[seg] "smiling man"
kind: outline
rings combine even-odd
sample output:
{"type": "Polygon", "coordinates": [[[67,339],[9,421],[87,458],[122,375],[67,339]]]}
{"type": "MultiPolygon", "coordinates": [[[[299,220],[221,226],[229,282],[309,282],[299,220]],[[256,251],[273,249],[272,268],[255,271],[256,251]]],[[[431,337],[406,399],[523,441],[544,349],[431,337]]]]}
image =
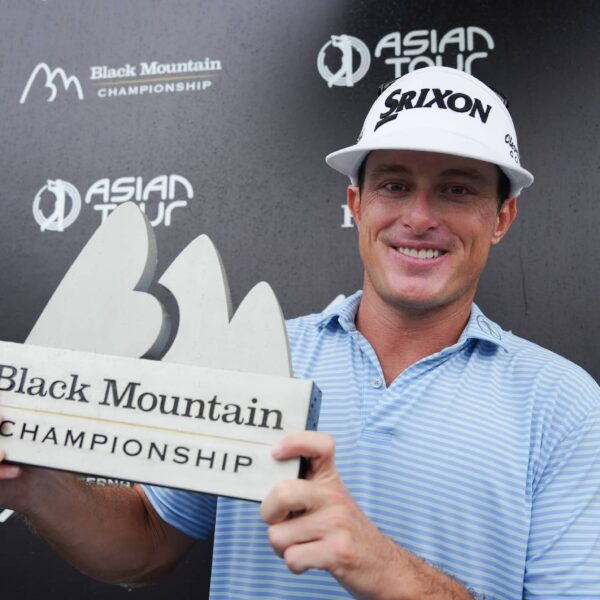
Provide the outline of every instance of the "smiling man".
{"type": "Polygon", "coordinates": [[[296,376],[315,380],[323,392],[319,431],[294,434],[272,449],[276,460],[300,455],[310,459],[307,478],[278,483],[262,504],[148,486],[127,490],[93,490],[58,472],[0,465],[0,504],[19,509],[76,567],[107,581],[137,583],[158,580],[176,564],[195,539],[215,534],[211,599],[326,599],[354,597],[368,599],[591,599],[600,597],[600,393],[593,379],[572,363],[506,331],[486,317],[472,301],[491,248],[505,237],[517,214],[517,195],[534,180],[520,165],[515,131],[508,111],[497,94],[470,75],[440,66],[415,71],[397,80],[374,102],[358,142],[327,157],[329,164],[351,178],[346,197],[358,228],[359,248],[365,271],[363,289],[333,309],[287,323],[296,376]]]}
{"type": "Polygon", "coordinates": [[[297,374],[315,378],[325,397],[319,429],[333,433],[334,442],[316,434],[300,435],[276,450],[278,458],[300,454],[314,457],[308,481],[284,482],[264,501],[262,515],[269,524],[270,542],[295,573],[314,567],[330,572],[349,592],[360,598],[595,598],[600,596],[600,459],[599,389],[589,376],[569,362],[507,332],[486,318],[472,302],[491,248],[504,238],[517,215],[517,195],[534,180],[520,165],[514,126],[502,99],[471,75],[437,66],[417,71],[395,81],[377,100],[368,114],[358,143],[328,156],[327,163],[351,178],[347,201],[357,226],[364,277],[363,289],[328,314],[298,319],[289,325],[297,374]]]}
{"type": "MultiPolygon", "coordinates": [[[[506,331],[485,317],[472,301],[490,251],[507,233],[517,214],[517,196],[534,178],[520,166],[514,125],[501,97],[471,75],[435,66],[416,71],[397,80],[374,102],[357,143],[328,156],[327,163],[351,178],[346,197],[358,230],[360,256],[365,270],[363,289],[327,313],[295,319],[287,324],[296,375],[316,380],[323,393],[319,432],[293,435],[272,451],[278,460],[300,455],[311,458],[307,479],[278,483],[259,510],[269,529],[258,520],[258,510],[236,500],[218,500],[212,595],[216,598],[369,598],[374,599],[449,598],[597,598],[600,594],[600,393],[594,381],[577,366],[506,331]],[[283,561],[269,554],[268,541],[283,561]]],[[[190,536],[207,536],[211,526],[201,519],[203,500],[197,496],[145,489],[157,513],[190,536]]]]}

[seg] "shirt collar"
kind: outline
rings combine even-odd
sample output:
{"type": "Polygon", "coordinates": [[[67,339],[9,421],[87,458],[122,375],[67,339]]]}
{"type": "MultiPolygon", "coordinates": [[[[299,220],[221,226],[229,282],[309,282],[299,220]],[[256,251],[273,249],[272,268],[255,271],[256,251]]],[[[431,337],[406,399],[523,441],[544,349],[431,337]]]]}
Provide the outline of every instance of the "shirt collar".
{"type": "Polygon", "coordinates": [[[476,304],[473,302],[470,318],[457,343],[460,345],[465,342],[473,339],[485,341],[501,348],[507,352],[510,352],[510,346],[508,342],[508,332],[504,331],[500,326],[486,317],[476,304]]]}
{"type": "Polygon", "coordinates": [[[362,291],[360,290],[350,296],[339,302],[334,303],[334,305],[325,309],[317,322],[320,329],[331,326],[339,325],[344,331],[348,332],[356,330],[355,319],[362,295],[362,291]]]}
{"type": "MultiPolygon", "coordinates": [[[[510,347],[507,339],[508,333],[502,329],[499,325],[487,318],[474,302],[468,322],[455,345],[460,347],[471,340],[479,340],[490,343],[501,348],[506,352],[510,352],[510,347]]],[[[330,307],[326,308],[317,322],[319,328],[339,326],[343,331],[350,332],[356,330],[355,319],[362,295],[362,291],[357,291],[352,295],[330,307]]]]}

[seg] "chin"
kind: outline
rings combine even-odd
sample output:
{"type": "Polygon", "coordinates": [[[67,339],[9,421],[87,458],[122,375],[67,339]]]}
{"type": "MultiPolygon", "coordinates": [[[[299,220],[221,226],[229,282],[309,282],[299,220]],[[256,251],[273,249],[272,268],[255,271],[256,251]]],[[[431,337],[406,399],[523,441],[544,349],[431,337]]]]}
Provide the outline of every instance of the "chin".
{"type": "Polygon", "coordinates": [[[423,281],[419,282],[396,281],[394,282],[388,282],[388,285],[379,290],[379,296],[383,299],[386,304],[405,311],[412,312],[419,312],[429,311],[446,307],[456,302],[462,297],[467,295],[464,290],[449,290],[448,286],[430,285],[423,281]]]}
{"type": "Polygon", "coordinates": [[[420,293],[407,294],[405,290],[403,293],[392,293],[382,296],[386,304],[405,311],[418,313],[432,310],[444,306],[449,303],[435,295],[420,293]]]}

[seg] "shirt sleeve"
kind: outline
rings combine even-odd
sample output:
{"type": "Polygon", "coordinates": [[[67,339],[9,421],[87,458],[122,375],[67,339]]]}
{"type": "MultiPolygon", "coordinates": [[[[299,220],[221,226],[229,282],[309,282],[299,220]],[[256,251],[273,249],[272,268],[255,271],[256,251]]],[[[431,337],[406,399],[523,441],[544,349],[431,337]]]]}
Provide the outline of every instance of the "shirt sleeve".
{"type": "Polygon", "coordinates": [[[551,600],[578,599],[598,599],[600,594],[600,411],[597,402],[585,419],[575,424],[553,449],[533,493],[531,512],[531,525],[528,549],[526,560],[523,598],[551,600]]]}
{"type": "Polygon", "coordinates": [[[142,485],[145,494],[161,518],[184,533],[196,539],[206,539],[211,536],[214,528],[217,500],[217,496],[156,486],[142,485]]]}

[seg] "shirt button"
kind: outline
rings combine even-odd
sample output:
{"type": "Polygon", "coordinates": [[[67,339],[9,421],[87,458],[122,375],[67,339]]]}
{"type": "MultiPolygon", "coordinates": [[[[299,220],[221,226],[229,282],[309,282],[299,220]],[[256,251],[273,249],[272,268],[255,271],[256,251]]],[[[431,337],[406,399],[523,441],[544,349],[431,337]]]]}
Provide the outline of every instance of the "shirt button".
{"type": "Polygon", "coordinates": [[[383,382],[381,378],[377,377],[378,378],[374,378],[372,382],[372,386],[375,388],[379,388],[382,386],[383,382]]]}

